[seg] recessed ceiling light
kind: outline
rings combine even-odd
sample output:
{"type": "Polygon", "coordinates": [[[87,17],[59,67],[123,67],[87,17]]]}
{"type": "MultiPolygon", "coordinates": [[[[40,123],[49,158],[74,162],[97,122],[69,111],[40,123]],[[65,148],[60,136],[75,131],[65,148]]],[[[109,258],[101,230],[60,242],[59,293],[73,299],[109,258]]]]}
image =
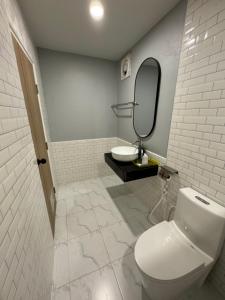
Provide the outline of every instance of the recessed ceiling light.
{"type": "Polygon", "coordinates": [[[93,0],[95,1],[91,1],[89,10],[90,12],[90,14],[94,20],[99,21],[103,18],[104,14],[104,8],[101,2],[97,0],[93,0]]]}

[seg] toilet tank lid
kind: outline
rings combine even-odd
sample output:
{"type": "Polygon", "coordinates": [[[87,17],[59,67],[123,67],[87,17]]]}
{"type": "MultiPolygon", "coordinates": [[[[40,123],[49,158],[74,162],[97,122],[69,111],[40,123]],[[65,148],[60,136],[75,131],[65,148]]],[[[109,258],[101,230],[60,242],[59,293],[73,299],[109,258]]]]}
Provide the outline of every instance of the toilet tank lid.
{"type": "Polygon", "coordinates": [[[181,188],[179,191],[181,196],[183,195],[194,203],[201,208],[213,214],[223,218],[225,219],[225,207],[221,205],[215,201],[207,197],[196,191],[191,188],[187,187],[188,188],[181,188]]]}

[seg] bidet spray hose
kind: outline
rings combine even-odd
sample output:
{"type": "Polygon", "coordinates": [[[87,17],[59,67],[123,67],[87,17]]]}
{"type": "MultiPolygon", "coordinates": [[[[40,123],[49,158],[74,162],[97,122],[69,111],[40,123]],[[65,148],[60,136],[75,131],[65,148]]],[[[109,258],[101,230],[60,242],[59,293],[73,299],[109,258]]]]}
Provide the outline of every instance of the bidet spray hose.
{"type": "Polygon", "coordinates": [[[154,221],[153,220],[152,218],[154,213],[163,201],[166,200],[166,197],[168,193],[169,182],[171,179],[171,177],[168,178],[164,179],[165,181],[163,187],[163,189],[162,194],[160,199],[155,205],[152,210],[148,213],[147,219],[149,220],[152,225],[156,225],[158,223],[154,221]]]}

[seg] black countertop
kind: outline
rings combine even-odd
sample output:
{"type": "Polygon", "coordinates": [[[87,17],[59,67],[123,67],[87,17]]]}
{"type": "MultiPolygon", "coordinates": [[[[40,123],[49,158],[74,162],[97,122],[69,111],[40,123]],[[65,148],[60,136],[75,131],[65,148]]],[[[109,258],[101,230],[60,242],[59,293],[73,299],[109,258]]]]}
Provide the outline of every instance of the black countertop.
{"type": "Polygon", "coordinates": [[[158,166],[156,165],[151,165],[139,167],[133,164],[133,162],[121,162],[114,159],[113,158],[111,153],[104,153],[105,161],[118,176],[125,182],[144,178],[152,176],[156,176],[158,172],[158,166]]]}

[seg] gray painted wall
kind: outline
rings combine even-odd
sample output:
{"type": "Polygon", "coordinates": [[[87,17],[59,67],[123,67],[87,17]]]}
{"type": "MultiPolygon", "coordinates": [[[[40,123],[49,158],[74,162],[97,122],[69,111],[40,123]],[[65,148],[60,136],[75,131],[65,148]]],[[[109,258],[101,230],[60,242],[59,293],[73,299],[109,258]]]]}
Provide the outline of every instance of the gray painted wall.
{"type": "MultiPolygon", "coordinates": [[[[156,153],[165,157],[167,153],[170,126],[174,99],[178,68],[181,44],[182,40],[186,7],[186,1],[181,1],[178,5],[139,42],[135,45],[131,51],[132,57],[132,73],[131,77],[121,82],[119,74],[118,87],[118,101],[119,103],[128,101],[134,99],[134,87],[136,74],[141,63],[148,57],[154,57],[159,61],[162,71],[161,86],[156,127],[150,139],[146,140],[145,144],[147,148],[156,153]]],[[[132,119],[119,118],[118,121],[118,136],[129,141],[134,142],[136,139],[132,124],[132,119]]]]}
{"type": "Polygon", "coordinates": [[[52,141],[59,141],[110,137],[117,136],[132,142],[136,140],[136,136],[133,127],[133,121],[129,118],[117,118],[111,109],[111,105],[117,102],[129,101],[134,98],[134,87],[136,74],[141,63],[148,57],[154,57],[160,62],[162,73],[160,94],[156,127],[151,137],[144,142],[147,148],[160,155],[166,156],[168,144],[170,126],[175,90],[179,60],[181,43],[183,32],[186,7],[186,1],[182,0],[179,5],[175,8],[142,39],[131,49],[132,57],[132,76],[124,81],[120,81],[120,76],[118,70],[118,63],[100,59],[42,49],[38,50],[41,71],[50,129],[50,136],[52,141]]]}
{"type": "Polygon", "coordinates": [[[77,55],[52,51],[44,49],[38,49],[39,60],[45,97],[50,129],[50,136],[52,141],[59,141],[83,139],[113,137],[117,135],[117,120],[111,109],[111,105],[117,102],[117,66],[114,62],[77,55]]]}

